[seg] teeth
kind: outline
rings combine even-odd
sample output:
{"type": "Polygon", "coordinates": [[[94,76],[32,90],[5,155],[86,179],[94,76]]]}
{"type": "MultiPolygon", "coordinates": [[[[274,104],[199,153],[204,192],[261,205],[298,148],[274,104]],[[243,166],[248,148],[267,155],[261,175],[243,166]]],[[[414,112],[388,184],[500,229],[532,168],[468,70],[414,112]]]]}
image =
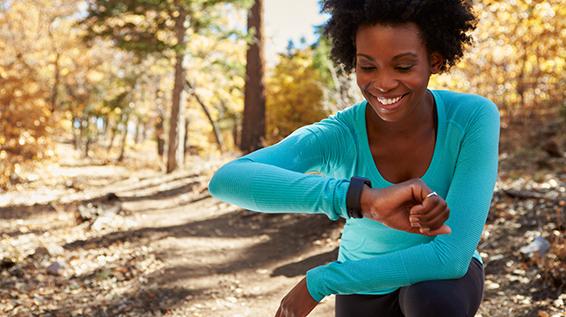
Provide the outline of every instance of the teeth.
{"type": "Polygon", "coordinates": [[[388,105],[393,104],[399,101],[402,97],[403,96],[398,96],[400,97],[392,98],[385,98],[379,97],[377,98],[379,102],[385,105],[388,105]]]}

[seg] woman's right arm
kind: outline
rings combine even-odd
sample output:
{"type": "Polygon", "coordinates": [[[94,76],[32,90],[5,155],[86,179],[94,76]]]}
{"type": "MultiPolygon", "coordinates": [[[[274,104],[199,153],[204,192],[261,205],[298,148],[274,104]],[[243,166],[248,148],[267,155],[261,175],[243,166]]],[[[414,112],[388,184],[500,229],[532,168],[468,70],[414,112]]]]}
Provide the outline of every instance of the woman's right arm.
{"type": "MultiPolygon", "coordinates": [[[[355,160],[357,153],[349,129],[334,116],[317,123],[300,128],[277,144],[256,151],[226,164],[215,173],[209,184],[209,192],[216,198],[250,210],[274,213],[324,213],[333,221],[341,217],[348,218],[346,198],[350,180],[333,178],[321,175],[305,174],[310,171],[318,171],[343,166],[355,160]]],[[[448,209],[438,205],[438,199],[423,199],[431,191],[422,181],[413,180],[383,189],[372,189],[370,201],[379,204],[364,212],[364,217],[370,218],[398,230],[429,235],[448,233],[450,229],[442,226],[448,215],[448,209]],[[416,215],[416,220],[410,221],[409,211],[420,209],[420,215],[416,215]],[[410,222],[417,222],[418,226],[412,227],[410,222]],[[421,228],[430,229],[422,232],[421,228]]]]}
{"type": "Polygon", "coordinates": [[[347,218],[346,203],[346,195],[349,184],[349,180],[304,173],[311,171],[319,171],[324,164],[338,160],[344,148],[341,143],[345,137],[344,132],[335,119],[326,119],[318,123],[300,128],[279,143],[259,150],[230,162],[221,167],[213,176],[209,184],[209,191],[214,197],[250,210],[275,213],[291,212],[314,213],[325,213],[332,221],[342,217],[347,218]]]}

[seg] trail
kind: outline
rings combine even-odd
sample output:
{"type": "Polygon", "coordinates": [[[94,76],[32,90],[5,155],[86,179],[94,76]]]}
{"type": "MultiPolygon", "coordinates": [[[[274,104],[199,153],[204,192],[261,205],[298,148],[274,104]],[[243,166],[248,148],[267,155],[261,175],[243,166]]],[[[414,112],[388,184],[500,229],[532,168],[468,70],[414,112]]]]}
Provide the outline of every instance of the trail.
{"type": "MultiPolygon", "coordinates": [[[[57,190],[49,195],[33,195],[33,191],[25,192],[38,201],[27,202],[22,199],[0,208],[3,254],[4,258],[14,259],[15,264],[3,263],[0,297],[0,312],[12,316],[30,316],[34,313],[49,316],[75,316],[82,315],[105,316],[127,315],[136,316],[208,316],[270,316],[276,311],[279,301],[293,285],[301,279],[307,269],[331,261],[336,257],[340,224],[330,222],[325,216],[273,215],[253,213],[212,199],[206,189],[208,177],[187,170],[168,175],[130,173],[134,174],[129,178],[117,177],[128,173],[107,173],[107,183],[88,187],[78,192],[68,193],[57,190]],[[119,198],[120,214],[103,215],[89,222],[77,223],[77,207],[112,192],[119,198]],[[48,266],[55,262],[63,266],[57,274],[49,274],[48,266]]],[[[333,300],[327,300],[311,316],[327,316],[333,312],[333,300]]],[[[93,166],[82,166],[85,173],[93,166]]]]}
{"type": "MultiPolygon", "coordinates": [[[[281,299],[304,275],[308,269],[336,259],[341,222],[331,222],[324,216],[260,214],[244,210],[211,198],[206,188],[211,173],[218,162],[200,170],[189,169],[166,175],[159,173],[107,166],[105,175],[95,175],[96,181],[78,173],[75,179],[82,179],[85,185],[76,185],[80,188],[53,186],[56,195],[33,196],[34,191],[45,193],[44,189],[26,191],[27,200],[11,194],[11,203],[0,208],[0,315],[21,316],[273,316],[281,299]],[[85,209],[90,201],[96,202],[110,193],[118,198],[104,203],[94,218],[81,222],[77,220],[79,207],[85,209]],[[103,212],[115,206],[118,213],[108,214],[103,212]]],[[[564,190],[564,183],[549,181],[555,186],[540,192],[542,199],[521,199],[510,197],[498,189],[481,247],[486,264],[486,290],[479,316],[560,316],[566,296],[551,287],[552,279],[516,250],[539,232],[563,233],[564,228],[555,224],[561,221],[555,194],[564,190]]],[[[333,295],[319,305],[310,316],[333,316],[334,300],[333,295]]],[[[93,166],[80,166],[83,172],[88,173],[93,166]]],[[[523,184],[516,184],[517,189],[534,188],[523,184]]],[[[514,188],[512,182],[498,185],[514,188]]],[[[61,179],[54,184],[65,183],[69,179],[61,179]]]]}

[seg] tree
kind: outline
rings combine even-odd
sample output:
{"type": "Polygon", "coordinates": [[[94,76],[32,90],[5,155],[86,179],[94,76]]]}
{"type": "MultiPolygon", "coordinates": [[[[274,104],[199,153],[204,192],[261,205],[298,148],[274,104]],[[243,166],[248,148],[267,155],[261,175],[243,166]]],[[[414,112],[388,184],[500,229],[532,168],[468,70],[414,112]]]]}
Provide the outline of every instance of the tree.
{"type": "Polygon", "coordinates": [[[33,68],[29,68],[21,62],[13,61],[13,63],[0,63],[0,70],[0,117],[0,188],[4,188],[15,176],[22,164],[43,157],[48,153],[47,149],[50,112],[46,101],[48,94],[35,79],[37,75],[33,68]]]}
{"type": "Polygon", "coordinates": [[[261,147],[265,132],[265,99],[264,76],[264,56],[263,49],[264,45],[263,30],[263,0],[255,0],[253,5],[248,14],[248,33],[253,35],[253,39],[248,48],[246,62],[246,75],[245,96],[243,122],[240,149],[245,152],[251,152],[261,147]]]}
{"type": "Polygon", "coordinates": [[[313,49],[307,48],[293,52],[289,55],[280,55],[280,59],[268,81],[267,90],[267,132],[266,143],[271,144],[275,143],[288,135],[299,127],[319,121],[328,115],[330,109],[325,108],[325,91],[323,77],[320,71],[313,63],[313,49]]]}
{"type": "Polygon", "coordinates": [[[245,73],[246,66],[247,36],[245,28],[247,21],[247,10],[234,10],[232,5],[221,6],[214,11],[214,19],[216,27],[201,31],[197,34],[191,34],[191,40],[188,44],[190,55],[190,67],[187,73],[187,117],[191,119],[190,130],[191,153],[206,151],[221,152],[225,150],[238,149],[244,101],[245,73]],[[235,24],[240,27],[234,29],[235,24]],[[229,34],[225,30],[232,30],[229,34]]]}
{"type": "Polygon", "coordinates": [[[335,112],[351,105],[363,97],[357,87],[354,74],[350,74],[346,75],[344,71],[333,63],[330,58],[330,53],[331,45],[329,39],[322,34],[322,28],[319,27],[317,31],[319,35],[318,41],[311,46],[312,50],[313,60],[312,66],[316,69],[320,75],[321,83],[324,87],[324,107],[332,112],[335,112]]]}
{"type": "Polygon", "coordinates": [[[89,40],[97,37],[111,38],[117,46],[123,49],[134,52],[141,58],[151,55],[156,55],[174,61],[174,82],[171,101],[172,102],[169,129],[169,142],[166,169],[168,173],[173,171],[182,163],[183,153],[180,143],[184,140],[183,130],[184,124],[182,124],[185,99],[183,95],[185,80],[186,37],[187,31],[205,29],[213,24],[209,13],[217,4],[226,3],[247,3],[243,0],[189,0],[155,1],[132,0],[127,2],[116,0],[91,0],[89,4],[88,15],[82,22],[87,26],[89,33],[85,39],[89,40]]]}
{"type": "Polygon", "coordinates": [[[180,146],[180,142],[185,140],[184,108],[183,87],[185,83],[185,71],[183,64],[185,56],[184,52],[185,44],[185,35],[186,31],[185,22],[187,15],[185,6],[180,5],[179,0],[175,0],[175,4],[178,9],[178,14],[175,20],[175,37],[177,47],[175,51],[175,66],[174,85],[172,95],[172,104],[170,120],[169,135],[169,143],[167,156],[168,158],[166,168],[167,173],[174,171],[183,160],[184,156],[184,146],[180,146]]]}
{"type": "MultiPolygon", "coordinates": [[[[48,26],[57,17],[67,16],[73,1],[60,1],[56,3],[50,0],[45,0],[41,4],[37,1],[27,0],[4,2],[0,4],[0,163],[0,188],[5,188],[9,182],[18,179],[17,175],[20,170],[36,160],[40,160],[49,156],[51,143],[49,137],[54,125],[52,113],[49,103],[51,90],[50,81],[52,73],[49,68],[53,51],[49,44],[48,26]],[[48,10],[41,11],[41,6],[47,6],[48,10]]],[[[53,29],[49,29],[50,35],[57,32],[53,29]]]]}
{"type": "Polygon", "coordinates": [[[482,0],[475,3],[475,10],[480,17],[474,36],[475,42],[463,60],[447,74],[432,79],[431,85],[458,90],[469,91],[486,96],[498,104],[504,117],[511,118],[538,112],[558,112],[558,108],[566,96],[564,88],[565,75],[563,70],[566,64],[563,45],[566,38],[566,34],[563,30],[566,19],[566,9],[560,0],[540,1],[521,0],[513,1],[482,0]]]}

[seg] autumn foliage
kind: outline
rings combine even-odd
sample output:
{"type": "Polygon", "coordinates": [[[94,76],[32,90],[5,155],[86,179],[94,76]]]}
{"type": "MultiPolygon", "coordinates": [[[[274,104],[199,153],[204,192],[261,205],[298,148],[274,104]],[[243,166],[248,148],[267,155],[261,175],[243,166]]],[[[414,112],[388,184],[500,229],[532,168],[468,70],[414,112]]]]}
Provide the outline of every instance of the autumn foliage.
{"type": "MultiPolygon", "coordinates": [[[[95,157],[102,152],[102,161],[121,160],[146,141],[162,158],[167,146],[172,99],[175,38],[172,33],[174,13],[167,8],[174,2],[144,1],[128,1],[129,11],[118,1],[48,0],[0,1],[0,187],[4,188],[10,179],[17,180],[19,172],[27,163],[38,162],[48,156],[50,139],[70,141],[84,157],[95,157]],[[96,2],[117,9],[109,19],[100,6],[102,16],[84,20],[87,8],[96,2]],[[136,8],[135,4],[144,4],[142,12],[136,8]],[[129,32],[118,32],[120,26],[129,32]]],[[[468,48],[464,59],[449,72],[431,79],[431,87],[480,94],[494,101],[501,110],[503,120],[527,118],[532,115],[566,116],[566,93],[564,89],[566,7],[559,0],[541,1],[528,0],[506,1],[481,0],[473,3],[480,22],[474,34],[474,45],[468,48]]],[[[187,19],[187,45],[185,49],[186,82],[183,126],[188,131],[184,141],[185,153],[200,154],[236,150],[242,133],[245,73],[245,17],[250,1],[184,1],[196,6],[187,19]],[[214,7],[206,13],[198,8],[206,2],[214,7]]],[[[266,68],[266,132],[264,144],[277,142],[299,127],[318,120],[361,99],[354,82],[341,74],[328,60],[328,43],[320,39],[315,46],[302,43],[301,47],[281,55],[275,66],[266,68]]]]}
{"type": "Polygon", "coordinates": [[[46,153],[49,131],[48,126],[50,113],[46,99],[47,94],[41,85],[34,80],[34,71],[15,61],[8,65],[0,65],[0,172],[0,186],[8,181],[15,170],[20,168],[20,164],[34,160],[43,158],[46,153]]]}
{"type": "Polygon", "coordinates": [[[328,112],[324,107],[324,88],[321,83],[321,72],[312,64],[313,52],[311,48],[307,48],[288,55],[280,55],[280,59],[268,81],[267,90],[267,134],[266,141],[270,144],[279,141],[300,127],[320,120],[327,116],[328,112]]]}
{"type": "Polygon", "coordinates": [[[563,86],[566,81],[564,70],[566,63],[564,45],[566,38],[566,8],[561,0],[541,1],[522,0],[512,1],[502,1],[484,0],[476,3],[474,8],[479,18],[477,29],[473,35],[475,43],[467,51],[464,59],[447,74],[433,79],[432,86],[476,93],[487,97],[497,104],[505,119],[527,116],[533,114],[557,113],[558,109],[565,104],[566,91],[563,86]]]}

